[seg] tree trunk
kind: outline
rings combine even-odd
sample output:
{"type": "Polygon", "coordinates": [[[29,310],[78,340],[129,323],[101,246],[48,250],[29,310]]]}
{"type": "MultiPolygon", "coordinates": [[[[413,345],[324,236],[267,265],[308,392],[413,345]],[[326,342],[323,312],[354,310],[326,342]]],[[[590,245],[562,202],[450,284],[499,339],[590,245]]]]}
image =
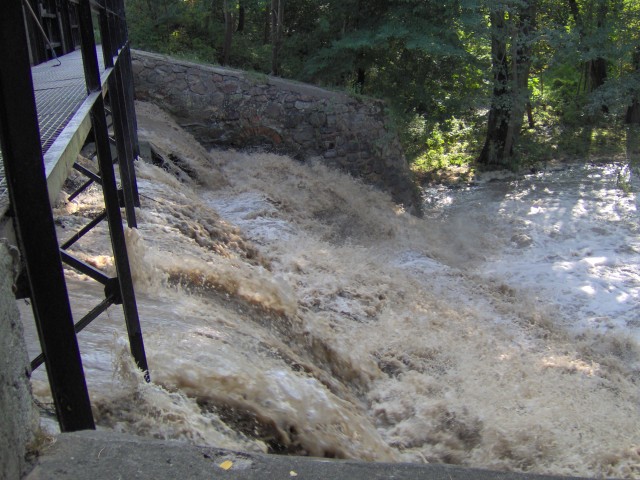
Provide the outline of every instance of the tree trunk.
{"type": "Polygon", "coordinates": [[[478,160],[481,165],[503,165],[505,154],[509,158],[512,152],[505,152],[505,143],[509,126],[510,108],[508,96],[509,92],[508,85],[509,81],[507,55],[507,40],[505,20],[505,10],[494,10],[489,14],[492,28],[492,42],[491,46],[494,84],[493,89],[492,103],[488,118],[488,129],[485,144],[478,160]]]}
{"type": "Polygon", "coordinates": [[[529,102],[529,95],[528,84],[531,66],[532,36],[535,30],[536,2],[532,0],[523,6],[521,11],[517,18],[513,35],[512,46],[513,52],[511,61],[512,65],[512,108],[510,115],[508,133],[504,150],[513,153],[514,147],[521,132],[526,106],[529,102]]]}
{"type": "MultiPolygon", "coordinates": [[[[604,84],[607,78],[607,61],[602,58],[596,58],[587,62],[588,84],[587,91],[592,92],[604,84]]],[[[603,108],[607,108],[604,105],[603,108]]]]}
{"type": "Polygon", "coordinates": [[[239,32],[243,32],[245,24],[245,8],[244,4],[241,0],[239,3],[238,12],[238,23],[236,31],[239,32]]]}
{"type": "Polygon", "coordinates": [[[221,62],[222,65],[228,65],[231,51],[233,35],[235,28],[235,17],[233,9],[232,0],[224,0],[223,4],[224,10],[225,33],[224,38],[221,62]]]}
{"type": "MultiPolygon", "coordinates": [[[[626,111],[625,122],[627,125],[627,139],[626,144],[627,158],[630,174],[630,181],[639,182],[640,172],[640,92],[635,91],[631,103],[626,111]]],[[[633,59],[633,65],[636,73],[640,71],[640,46],[637,46],[634,52],[633,59]]],[[[640,203],[640,193],[636,193],[636,201],[640,203]]]]}
{"type": "Polygon", "coordinates": [[[356,92],[360,94],[364,93],[364,88],[366,77],[366,72],[364,68],[358,68],[357,70],[356,87],[356,92]]]}
{"type": "Polygon", "coordinates": [[[271,0],[271,32],[272,54],[272,75],[280,75],[280,51],[282,44],[283,18],[284,14],[284,0],[271,0]]]}
{"type": "MultiPolygon", "coordinates": [[[[607,62],[603,57],[598,57],[588,62],[589,83],[588,90],[589,92],[593,92],[604,84],[607,78],[607,62]]],[[[599,0],[600,2],[597,15],[597,30],[601,30],[605,28],[608,11],[608,0],[599,0]]],[[[603,103],[601,109],[603,113],[608,113],[609,110],[607,105],[603,103]]]]}
{"type": "Polygon", "coordinates": [[[529,128],[532,129],[535,127],[535,123],[533,115],[533,111],[531,101],[528,101],[526,106],[527,112],[527,116],[529,128]]]}
{"type": "Polygon", "coordinates": [[[505,10],[493,10],[490,15],[492,26],[492,56],[494,83],[492,103],[489,115],[486,141],[477,162],[491,168],[513,167],[514,148],[522,128],[526,106],[529,101],[528,82],[531,64],[532,36],[535,30],[536,0],[528,0],[517,15],[510,14],[510,22],[514,22],[511,26],[511,57],[509,62],[508,47],[509,33],[505,10]]]}
{"type": "Polygon", "coordinates": [[[269,44],[270,40],[271,15],[271,9],[268,3],[265,7],[264,16],[263,41],[263,45],[269,44]]]}
{"type": "Polygon", "coordinates": [[[640,102],[638,98],[634,98],[631,105],[628,108],[625,117],[625,124],[635,124],[640,125],[640,102]]]}
{"type": "MultiPolygon", "coordinates": [[[[591,92],[604,84],[607,78],[607,62],[603,57],[599,57],[591,61],[592,64],[590,70],[591,74],[590,78],[591,82],[591,92]]],[[[603,30],[606,26],[606,22],[609,9],[609,0],[599,0],[599,4],[597,16],[597,31],[603,30]]]]}
{"type": "MultiPolygon", "coordinates": [[[[607,69],[608,67],[606,59],[598,57],[587,61],[584,65],[584,92],[591,93],[604,84],[607,78],[607,69]]],[[[587,36],[587,31],[578,5],[576,0],[568,0],[570,10],[578,31],[581,42],[583,42],[587,36]]],[[[609,5],[607,0],[596,0],[599,4],[597,12],[596,25],[595,24],[596,31],[604,29],[609,9],[609,5]]],[[[608,107],[604,104],[601,109],[605,112],[608,111],[608,107]]],[[[581,46],[582,52],[588,52],[588,48],[581,46]]]]}
{"type": "MultiPolygon", "coordinates": [[[[640,100],[638,92],[635,92],[631,104],[627,109],[625,117],[625,123],[631,125],[640,125],[640,100]]],[[[633,65],[636,72],[640,72],[640,47],[636,47],[633,57],[633,65]]]]}
{"type": "Polygon", "coordinates": [[[569,7],[573,18],[581,38],[584,36],[584,28],[582,22],[582,17],[579,10],[576,0],[568,0],[569,7]]]}

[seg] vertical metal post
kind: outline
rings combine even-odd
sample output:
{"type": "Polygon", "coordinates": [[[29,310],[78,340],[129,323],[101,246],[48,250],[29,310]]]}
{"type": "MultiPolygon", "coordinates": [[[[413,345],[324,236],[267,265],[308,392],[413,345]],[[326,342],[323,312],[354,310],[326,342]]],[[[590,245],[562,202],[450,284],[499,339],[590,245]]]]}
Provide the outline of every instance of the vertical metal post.
{"type": "MultiPolygon", "coordinates": [[[[139,140],[137,134],[138,129],[134,103],[135,97],[135,92],[133,80],[133,74],[130,44],[128,34],[128,29],[126,21],[126,16],[124,0],[113,0],[117,12],[119,17],[118,21],[122,39],[121,43],[123,50],[122,54],[123,62],[123,75],[125,82],[125,91],[127,106],[128,116],[131,120],[131,136],[134,158],[137,158],[140,154],[139,140]]],[[[136,199],[139,205],[138,191],[136,187],[136,199]]]]}
{"type": "Polygon", "coordinates": [[[34,315],[44,356],[53,398],[61,430],[70,431],[95,428],[72,317],[48,194],[38,124],[21,3],[15,0],[3,4],[0,22],[0,131],[5,171],[16,231],[26,266],[34,315]]]}
{"type": "MultiPolygon", "coordinates": [[[[45,62],[47,60],[46,45],[37,26],[36,20],[27,14],[24,21],[26,22],[29,39],[28,40],[32,48],[32,63],[35,65],[45,62]]],[[[37,12],[38,9],[37,0],[27,0],[31,9],[37,12]]]]}
{"type": "Polygon", "coordinates": [[[61,29],[61,36],[63,47],[63,54],[66,54],[74,50],[73,38],[71,29],[70,20],[70,14],[68,1],[65,0],[58,3],[60,19],[61,29]]]}
{"type": "Polygon", "coordinates": [[[114,40],[112,30],[109,26],[109,19],[110,15],[106,12],[102,12],[99,16],[99,26],[100,30],[104,64],[106,68],[112,68],[114,65],[113,58],[117,49],[114,46],[114,40]]]}
{"type": "Polygon", "coordinates": [[[78,9],[81,39],[81,47],[88,91],[96,96],[95,102],[91,112],[91,118],[98,156],[99,167],[103,184],[102,186],[114,258],[120,289],[122,304],[129,337],[130,349],[138,367],[145,372],[145,378],[149,380],[147,363],[131,275],[118,198],[117,188],[111,155],[104,103],[101,92],[101,87],[91,13],[90,0],[79,0],[78,9]]]}
{"type": "MultiPolygon", "coordinates": [[[[118,53],[119,44],[119,40],[117,37],[117,32],[111,25],[113,22],[113,15],[111,2],[107,0],[103,0],[105,7],[106,11],[103,17],[109,30],[110,51],[112,56],[116,56],[118,53]]],[[[103,26],[100,27],[103,28],[103,26]]]]}
{"type": "Polygon", "coordinates": [[[109,80],[109,90],[113,95],[111,104],[114,121],[114,129],[116,136],[116,143],[118,154],[120,172],[123,184],[126,214],[129,227],[133,228],[137,228],[137,224],[135,216],[135,205],[140,206],[137,189],[137,180],[135,175],[133,143],[131,137],[131,121],[126,108],[124,87],[122,82],[123,78],[122,72],[123,68],[122,57],[120,57],[109,80]]]}
{"type": "MultiPolygon", "coordinates": [[[[134,186],[136,182],[134,166],[133,165],[134,157],[131,143],[128,138],[130,133],[123,88],[121,81],[121,57],[114,65],[113,57],[117,50],[114,41],[117,35],[113,14],[107,10],[100,13],[100,29],[103,41],[103,49],[105,66],[113,66],[114,69],[108,80],[109,97],[112,114],[118,160],[123,192],[127,223],[130,228],[137,228],[135,209],[136,204],[134,186]]],[[[111,6],[107,2],[107,7],[111,6]]]]}
{"type": "MultiPolygon", "coordinates": [[[[137,132],[137,122],[134,99],[134,91],[131,62],[131,56],[128,42],[123,49],[119,57],[120,67],[118,71],[119,82],[122,88],[125,110],[122,111],[128,120],[128,133],[127,137],[132,160],[130,164],[132,179],[136,178],[135,173],[134,162],[140,154],[140,150],[137,132]]],[[[140,206],[140,199],[136,180],[132,183],[134,199],[136,206],[140,206]]]]}

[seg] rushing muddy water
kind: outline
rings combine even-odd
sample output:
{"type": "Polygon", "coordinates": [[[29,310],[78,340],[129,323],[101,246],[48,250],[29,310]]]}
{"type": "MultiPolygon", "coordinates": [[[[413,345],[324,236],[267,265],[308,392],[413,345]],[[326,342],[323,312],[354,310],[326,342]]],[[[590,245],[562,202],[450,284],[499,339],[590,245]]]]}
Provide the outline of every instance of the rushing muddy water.
{"type": "MultiPolygon", "coordinates": [[[[192,139],[151,106],[139,105],[141,133],[167,161],[164,167],[137,163],[142,208],[138,211],[139,230],[127,232],[139,309],[153,384],[145,384],[128,357],[122,315],[115,306],[79,336],[96,421],[100,427],[163,438],[175,438],[236,449],[382,461],[441,462],[496,469],[572,475],[640,477],[640,237],[636,198],[620,189],[618,165],[567,166],[526,177],[488,181],[471,188],[425,190],[425,219],[412,218],[393,205],[387,196],[320,165],[304,165],[277,155],[203,151],[192,139]]],[[[57,210],[60,238],[99,209],[100,191],[91,190],[71,203],[62,204],[57,210]]],[[[96,229],[73,252],[101,269],[112,270],[104,229],[96,229]]],[[[94,305],[102,290],[71,271],[67,276],[76,318],[94,305]]],[[[48,388],[43,370],[33,376],[34,393],[46,404],[48,388]]],[[[33,354],[37,344],[27,305],[22,306],[33,354]]]]}

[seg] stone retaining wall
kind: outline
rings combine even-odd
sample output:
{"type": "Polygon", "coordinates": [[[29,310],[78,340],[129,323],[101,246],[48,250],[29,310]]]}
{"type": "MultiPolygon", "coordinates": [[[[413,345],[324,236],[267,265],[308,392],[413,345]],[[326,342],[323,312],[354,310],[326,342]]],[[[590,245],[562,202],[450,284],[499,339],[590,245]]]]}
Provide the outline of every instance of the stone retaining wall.
{"type": "Polygon", "coordinates": [[[270,150],[289,154],[302,161],[319,157],[326,164],[340,169],[390,193],[395,201],[414,213],[419,212],[420,198],[396,135],[390,127],[385,116],[383,102],[372,99],[355,98],[342,93],[259,74],[254,74],[225,68],[206,66],[139,51],[133,51],[133,68],[137,99],[154,102],[173,116],[181,126],[191,133],[206,147],[222,147],[245,148],[255,146],[266,147],[270,150]]]}

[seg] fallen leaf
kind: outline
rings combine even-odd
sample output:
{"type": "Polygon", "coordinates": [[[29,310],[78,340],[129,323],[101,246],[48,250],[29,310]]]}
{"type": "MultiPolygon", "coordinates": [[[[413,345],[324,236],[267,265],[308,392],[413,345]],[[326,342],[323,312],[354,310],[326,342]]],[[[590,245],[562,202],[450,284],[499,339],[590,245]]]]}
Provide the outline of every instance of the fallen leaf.
{"type": "Polygon", "coordinates": [[[297,472],[296,472],[292,470],[291,472],[290,470],[290,475],[291,477],[295,477],[298,476],[297,472]]]}
{"type": "Polygon", "coordinates": [[[227,460],[223,462],[218,466],[224,470],[228,470],[232,468],[234,462],[227,460]]]}

